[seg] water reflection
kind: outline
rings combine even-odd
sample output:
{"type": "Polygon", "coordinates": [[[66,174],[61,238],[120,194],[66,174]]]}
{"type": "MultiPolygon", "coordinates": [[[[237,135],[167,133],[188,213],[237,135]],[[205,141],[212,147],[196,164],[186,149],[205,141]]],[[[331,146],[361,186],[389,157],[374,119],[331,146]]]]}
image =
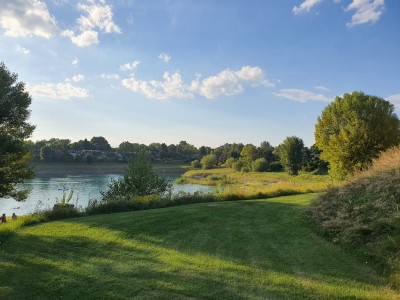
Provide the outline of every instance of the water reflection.
{"type": "MultiPolygon", "coordinates": [[[[107,186],[111,181],[111,178],[118,179],[122,177],[121,175],[110,174],[106,175],[85,175],[58,177],[36,178],[27,182],[24,186],[30,188],[31,191],[26,201],[22,202],[18,202],[12,199],[6,199],[0,198],[0,213],[5,213],[10,216],[14,211],[18,215],[23,215],[31,213],[37,210],[50,208],[62,198],[64,192],[68,194],[70,190],[74,191],[72,203],[79,207],[86,207],[88,203],[89,199],[100,199],[102,191],[106,190],[107,186]]],[[[193,193],[197,191],[208,193],[213,191],[212,187],[190,184],[183,185],[173,185],[173,193],[175,194],[181,191],[193,193]]]]}

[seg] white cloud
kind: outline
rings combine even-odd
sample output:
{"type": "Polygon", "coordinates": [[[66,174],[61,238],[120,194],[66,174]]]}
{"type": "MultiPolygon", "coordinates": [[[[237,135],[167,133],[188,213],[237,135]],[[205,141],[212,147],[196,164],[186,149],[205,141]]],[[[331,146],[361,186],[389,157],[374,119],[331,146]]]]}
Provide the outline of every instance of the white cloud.
{"type": "Polygon", "coordinates": [[[163,100],[174,99],[189,99],[195,96],[189,91],[189,86],[185,85],[182,79],[180,74],[177,72],[170,74],[169,72],[165,72],[163,76],[163,81],[147,81],[139,80],[135,79],[134,75],[127,79],[122,79],[122,85],[127,88],[135,92],[139,92],[143,94],[147,97],[153,99],[163,100]]]}
{"type": "Polygon", "coordinates": [[[51,83],[42,83],[37,85],[27,85],[27,90],[34,96],[42,97],[46,98],[53,99],[67,100],[73,98],[86,98],[90,96],[88,90],[78,87],[74,86],[70,83],[59,83],[55,84],[51,83]]]}
{"type": "Polygon", "coordinates": [[[19,45],[16,46],[16,51],[25,55],[28,55],[30,52],[30,50],[23,47],[19,45]]]}
{"type": "Polygon", "coordinates": [[[384,9],[384,0],[353,0],[351,4],[346,8],[346,11],[355,10],[355,13],[352,17],[352,21],[346,24],[350,27],[370,22],[374,23],[380,18],[384,9]]]}
{"type": "Polygon", "coordinates": [[[330,89],[324,86],[318,85],[320,86],[315,86],[314,88],[321,91],[325,92],[329,92],[330,90],[330,89]]]}
{"type": "Polygon", "coordinates": [[[322,1],[323,0],[305,0],[304,2],[300,4],[301,5],[297,7],[296,5],[292,10],[294,14],[299,14],[309,12],[311,9],[313,7],[322,1]]]}
{"type": "Polygon", "coordinates": [[[99,43],[98,35],[99,31],[103,33],[121,33],[120,27],[114,23],[112,8],[110,5],[106,5],[104,0],[85,0],[90,4],[88,5],[80,3],[76,4],[78,9],[85,12],[87,16],[80,16],[76,21],[79,28],[79,34],[71,30],[65,30],[62,32],[62,36],[69,37],[73,43],[80,47],[85,47],[99,43]]]}
{"type": "Polygon", "coordinates": [[[104,73],[102,75],[101,73],[101,78],[104,79],[114,79],[118,80],[120,78],[119,74],[113,73],[107,73],[109,74],[104,73]]]}
{"type": "Polygon", "coordinates": [[[201,81],[199,75],[192,83],[192,89],[198,91],[199,94],[209,99],[213,99],[222,95],[227,96],[235,95],[244,91],[243,84],[249,84],[254,87],[259,86],[271,87],[275,85],[267,80],[263,71],[260,67],[243,66],[239,71],[234,71],[227,69],[221,72],[215,76],[211,76],[201,81]]]}
{"type": "Polygon", "coordinates": [[[40,0],[0,0],[0,25],[5,31],[5,36],[18,37],[37,36],[49,39],[57,30],[56,19],[51,16],[45,3],[40,0]]]}
{"type": "Polygon", "coordinates": [[[73,80],[71,81],[78,82],[84,80],[85,80],[85,76],[81,74],[77,74],[79,75],[74,75],[71,79],[73,80]]]}
{"type": "Polygon", "coordinates": [[[164,53],[161,53],[158,57],[159,59],[166,63],[167,63],[171,60],[171,56],[166,53],[162,52],[164,53]]]}
{"type": "Polygon", "coordinates": [[[278,93],[274,93],[276,96],[291,100],[297,101],[303,103],[307,102],[308,101],[319,101],[328,102],[332,100],[332,99],[322,94],[319,94],[304,90],[300,89],[281,89],[278,93]]]}
{"type": "Polygon", "coordinates": [[[76,36],[74,32],[70,30],[65,30],[60,34],[65,37],[69,37],[71,39],[72,43],[76,44],[79,47],[85,47],[89,46],[93,44],[97,44],[99,43],[98,36],[98,32],[90,30],[87,30],[76,36]]]}
{"type": "Polygon", "coordinates": [[[120,70],[123,71],[133,70],[137,68],[140,63],[140,61],[136,60],[131,63],[127,63],[120,66],[120,70]]]}
{"type": "Polygon", "coordinates": [[[222,96],[229,96],[238,94],[244,91],[244,85],[249,85],[253,87],[259,86],[270,87],[275,85],[267,80],[263,71],[260,67],[243,66],[239,71],[232,71],[227,69],[214,76],[211,76],[202,80],[200,74],[196,74],[194,80],[189,84],[185,84],[179,72],[172,73],[165,72],[163,76],[163,81],[149,81],[139,80],[133,75],[129,78],[122,80],[122,85],[127,88],[135,92],[139,92],[150,98],[162,100],[171,99],[188,99],[193,98],[196,93],[209,99],[213,99],[222,96]]]}
{"type": "Polygon", "coordinates": [[[390,102],[398,109],[400,109],[400,93],[398,94],[392,95],[387,97],[386,100],[390,102]]]}
{"type": "Polygon", "coordinates": [[[77,20],[78,25],[79,23],[80,30],[84,31],[99,28],[102,32],[109,33],[115,32],[117,33],[121,33],[120,27],[113,22],[113,14],[112,9],[110,5],[105,5],[105,0],[94,1],[96,0],[87,0],[92,5],[86,5],[78,3],[77,8],[87,13],[87,16],[80,16],[77,20]]]}
{"type": "Polygon", "coordinates": [[[76,56],[74,59],[73,57],[72,64],[73,65],[77,65],[79,62],[78,58],[76,56]]]}
{"type": "MultiPolygon", "coordinates": [[[[347,22],[347,26],[351,27],[356,25],[363,24],[371,22],[373,23],[377,21],[381,16],[383,12],[384,8],[384,0],[352,0],[352,2],[346,7],[345,11],[356,11],[352,17],[351,22],[347,22]]],[[[292,10],[294,14],[300,14],[309,12],[312,8],[324,0],[305,0],[299,6],[295,6],[292,10]]],[[[342,0],[334,0],[334,3],[338,4],[342,0]]]]}

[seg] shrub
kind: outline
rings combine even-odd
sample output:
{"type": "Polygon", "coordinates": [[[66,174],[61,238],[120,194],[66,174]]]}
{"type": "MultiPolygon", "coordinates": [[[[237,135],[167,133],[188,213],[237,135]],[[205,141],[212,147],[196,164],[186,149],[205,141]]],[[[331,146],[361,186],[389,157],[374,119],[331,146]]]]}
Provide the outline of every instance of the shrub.
{"type": "Polygon", "coordinates": [[[268,170],[268,164],[265,158],[260,158],[258,159],[257,159],[253,162],[252,167],[253,172],[264,172],[268,170]]]}
{"type": "Polygon", "coordinates": [[[243,162],[239,160],[239,161],[234,162],[232,165],[232,169],[236,171],[240,172],[243,166],[243,162]]]}
{"type": "Polygon", "coordinates": [[[249,167],[245,166],[241,168],[241,172],[244,173],[249,173],[251,171],[249,167]]]}
{"type": "Polygon", "coordinates": [[[129,199],[136,196],[147,196],[160,195],[167,191],[172,186],[166,179],[159,176],[153,168],[150,162],[145,159],[142,155],[139,155],[131,162],[125,170],[124,178],[117,180],[112,179],[111,183],[110,183],[106,192],[102,192],[103,199],[107,200],[124,199],[129,199]]]}
{"type": "Polygon", "coordinates": [[[236,161],[236,159],[232,157],[228,158],[225,162],[225,167],[230,168],[232,167],[233,163],[237,162],[236,161]]]}
{"type": "Polygon", "coordinates": [[[280,162],[272,162],[269,166],[269,170],[272,172],[281,172],[283,171],[283,167],[280,162]]]}
{"type": "Polygon", "coordinates": [[[211,154],[204,156],[201,160],[201,164],[203,169],[210,169],[216,166],[217,162],[217,158],[216,155],[212,154],[211,154]]]}
{"type": "Polygon", "coordinates": [[[199,160],[195,160],[191,162],[191,167],[194,168],[198,169],[202,167],[202,166],[199,160]]]}

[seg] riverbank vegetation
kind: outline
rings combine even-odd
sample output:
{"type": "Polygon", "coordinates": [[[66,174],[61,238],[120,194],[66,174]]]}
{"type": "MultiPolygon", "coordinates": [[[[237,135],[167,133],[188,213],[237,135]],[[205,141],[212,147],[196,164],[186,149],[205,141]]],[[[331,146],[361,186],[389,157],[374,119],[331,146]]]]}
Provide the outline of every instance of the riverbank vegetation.
{"type": "Polygon", "coordinates": [[[0,246],[0,292],[4,299],[20,299],[30,295],[30,299],[57,298],[162,298],[195,298],[200,297],[218,299],[258,298],[291,299],[396,299],[399,293],[386,285],[387,278],[379,273],[367,263],[361,263],[362,254],[355,251],[349,252],[319,236],[303,220],[304,209],[316,195],[310,194],[262,200],[197,204],[163,209],[86,217],[42,224],[13,231],[9,239],[0,246]]]}

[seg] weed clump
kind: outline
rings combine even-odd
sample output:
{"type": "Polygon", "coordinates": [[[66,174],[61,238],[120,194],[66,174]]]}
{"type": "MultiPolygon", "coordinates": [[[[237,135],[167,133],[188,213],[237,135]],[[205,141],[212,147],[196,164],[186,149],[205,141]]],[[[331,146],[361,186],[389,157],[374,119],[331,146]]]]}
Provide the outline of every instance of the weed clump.
{"type": "MultiPolygon", "coordinates": [[[[400,274],[400,147],[395,147],[383,153],[379,158],[374,161],[368,170],[357,175],[345,185],[331,188],[314,202],[310,207],[311,218],[322,227],[323,231],[332,236],[335,241],[362,249],[365,253],[394,274],[400,274]]],[[[400,278],[393,274],[395,284],[400,289],[400,278]]]]}

